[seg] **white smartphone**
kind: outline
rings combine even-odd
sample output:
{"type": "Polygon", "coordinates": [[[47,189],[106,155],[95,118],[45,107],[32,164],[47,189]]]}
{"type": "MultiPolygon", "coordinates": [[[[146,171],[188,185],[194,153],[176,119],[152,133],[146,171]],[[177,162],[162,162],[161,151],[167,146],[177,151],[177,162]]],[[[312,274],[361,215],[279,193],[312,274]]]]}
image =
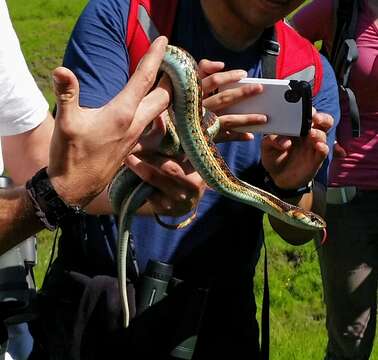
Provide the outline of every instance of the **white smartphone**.
{"type": "Polygon", "coordinates": [[[266,114],[268,118],[267,124],[235,128],[234,131],[270,134],[278,134],[290,136],[306,136],[311,127],[312,117],[312,95],[310,83],[303,81],[256,78],[246,78],[237,82],[224,86],[218,90],[222,90],[234,88],[242,86],[246,84],[263,84],[263,92],[242,101],[224,110],[224,114],[266,114]]]}

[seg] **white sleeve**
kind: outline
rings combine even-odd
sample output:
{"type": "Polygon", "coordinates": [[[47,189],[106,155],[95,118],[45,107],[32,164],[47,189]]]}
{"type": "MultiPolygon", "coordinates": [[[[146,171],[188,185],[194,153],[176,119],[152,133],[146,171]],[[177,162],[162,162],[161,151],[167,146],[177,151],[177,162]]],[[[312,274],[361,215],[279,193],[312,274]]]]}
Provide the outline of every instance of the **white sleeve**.
{"type": "Polygon", "coordinates": [[[45,119],[48,109],[48,103],[47,103],[29,71],[23,56],[18,39],[11,22],[5,0],[0,0],[0,32],[1,36],[0,45],[0,136],[15,135],[32,129],[38,125],[45,119]]]}

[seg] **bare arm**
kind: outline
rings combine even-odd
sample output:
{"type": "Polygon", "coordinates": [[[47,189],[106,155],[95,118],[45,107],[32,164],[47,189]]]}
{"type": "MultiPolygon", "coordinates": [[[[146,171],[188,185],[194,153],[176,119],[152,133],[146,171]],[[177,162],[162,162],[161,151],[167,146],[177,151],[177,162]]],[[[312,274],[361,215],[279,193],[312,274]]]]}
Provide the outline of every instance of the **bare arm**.
{"type": "Polygon", "coordinates": [[[36,216],[32,205],[24,187],[17,187],[13,189],[0,190],[0,254],[1,254],[18,244],[20,242],[43,229],[42,224],[36,216]]]}
{"type": "Polygon", "coordinates": [[[2,137],[2,142],[5,167],[13,181],[17,185],[23,184],[40,169],[48,164],[49,146],[54,126],[54,121],[49,112],[43,122],[38,126],[33,129],[21,134],[10,136],[6,136],[2,137]]]}
{"type": "MultiPolygon", "coordinates": [[[[24,184],[39,169],[47,165],[48,161],[49,146],[54,124],[51,115],[48,113],[44,121],[37,127],[24,133],[16,135],[2,137],[2,143],[5,166],[11,178],[16,185],[24,184]]],[[[43,229],[43,225],[35,215],[33,207],[27,194],[24,186],[19,186],[12,189],[0,190],[0,254],[16,245],[22,240],[43,229]]]]}

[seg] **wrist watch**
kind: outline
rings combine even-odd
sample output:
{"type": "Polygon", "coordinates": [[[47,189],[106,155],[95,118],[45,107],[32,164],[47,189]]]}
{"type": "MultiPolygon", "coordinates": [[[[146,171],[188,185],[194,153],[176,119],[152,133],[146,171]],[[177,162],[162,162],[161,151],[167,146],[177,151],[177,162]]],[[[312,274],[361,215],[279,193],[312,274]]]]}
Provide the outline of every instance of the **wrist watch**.
{"type": "Polygon", "coordinates": [[[63,219],[69,216],[84,214],[84,211],[79,206],[66,204],[56,192],[51,183],[47,173],[47,166],[38,171],[26,184],[26,189],[35,210],[36,215],[47,229],[51,231],[55,230],[63,219]]]}
{"type": "Polygon", "coordinates": [[[312,180],[306,185],[298,188],[292,189],[283,189],[277,186],[274,182],[269,173],[266,173],[264,180],[265,186],[266,186],[266,190],[279,198],[294,198],[302,195],[311,192],[313,188],[313,180],[312,180]]]}

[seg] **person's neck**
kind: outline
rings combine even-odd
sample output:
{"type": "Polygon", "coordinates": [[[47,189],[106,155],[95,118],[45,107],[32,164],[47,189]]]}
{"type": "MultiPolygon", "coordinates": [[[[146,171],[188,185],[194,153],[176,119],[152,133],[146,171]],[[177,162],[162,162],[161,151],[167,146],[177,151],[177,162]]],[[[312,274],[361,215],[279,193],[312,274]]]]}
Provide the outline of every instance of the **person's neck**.
{"type": "Polygon", "coordinates": [[[215,37],[222,45],[231,50],[236,51],[242,51],[255,43],[262,33],[264,29],[256,29],[242,21],[232,10],[228,8],[225,2],[217,0],[200,0],[204,14],[215,37]]]}

